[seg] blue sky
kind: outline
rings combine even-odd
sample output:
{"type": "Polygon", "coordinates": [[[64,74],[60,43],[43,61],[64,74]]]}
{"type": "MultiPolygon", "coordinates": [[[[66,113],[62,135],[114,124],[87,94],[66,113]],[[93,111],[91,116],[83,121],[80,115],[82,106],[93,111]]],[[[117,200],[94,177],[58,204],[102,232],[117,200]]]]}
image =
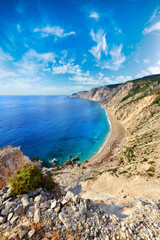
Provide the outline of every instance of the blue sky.
{"type": "Polygon", "coordinates": [[[119,83],[147,75],[160,73],[160,0],[101,0],[85,1],[74,0],[70,1],[52,0],[0,0],[0,89],[0,94],[66,94],[68,95],[81,90],[87,90],[93,87],[102,85],[119,83]]]}

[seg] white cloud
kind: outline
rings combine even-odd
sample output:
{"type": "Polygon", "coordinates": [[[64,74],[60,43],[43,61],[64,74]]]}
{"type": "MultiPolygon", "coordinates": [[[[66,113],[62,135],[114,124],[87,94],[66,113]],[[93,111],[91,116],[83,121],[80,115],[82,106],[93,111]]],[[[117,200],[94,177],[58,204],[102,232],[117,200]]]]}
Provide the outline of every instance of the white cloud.
{"type": "Polygon", "coordinates": [[[92,40],[96,42],[97,44],[97,45],[93,47],[88,51],[96,58],[97,64],[95,64],[103,69],[118,70],[126,59],[125,55],[122,53],[122,49],[123,45],[121,43],[119,46],[115,45],[110,46],[110,50],[108,52],[108,48],[106,40],[106,35],[103,30],[99,30],[96,35],[92,30],[91,32],[92,40]],[[104,59],[107,58],[108,58],[108,60],[104,59]]]}
{"type": "Polygon", "coordinates": [[[99,60],[101,58],[101,54],[103,51],[106,56],[108,53],[108,49],[105,36],[106,36],[106,35],[103,30],[99,30],[96,35],[93,31],[93,29],[91,32],[92,40],[96,42],[98,44],[90,49],[92,50],[89,50],[90,54],[91,52],[93,56],[99,60]]]}
{"type": "Polygon", "coordinates": [[[91,12],[90,17],[95,19],[98,20],[99,18],[99,17],[98,13],[94,12],[91,12]]]}
{"type": "Polygon", "coordinates": [[[67,54],[68,54],[66,50],[62,52],[63,56],[58,60],[57,61],[52,67],[52,74],[79,74],[81,72],[81,68],[80,65],[74,63],[75,61],[75,59],[73,58],[67,58],[67,54]]]}
{"type": "Polygon", "coordinates": [[[158,66],[153,66],[148,68],[149,71],[153,74],[160,74],[160,66],[156,65],[158,66]]]}
{"type": "Polygon", "coordinates": [[[123,47],[121,43],[120,46],[116,46],[115,44],[109,52],[110,57],[111,57],[108,61],[104,60],[99,62],[97,65],[101,67],[103,69],[108,69],[116,71],[120,68],[122,64],[126,59],[125,55],[122,52],[122,47],[123,47]]]}
{"type": "Polygon", "coordinates": [[[53,66],[52,69],[52,73],[55,74],[75,74],[80,72],[81,70],[79,65],[74,65],[74,63],[68,62],[69,63],[64,63],[61,65],[57,66],[53,66]]]}
{"type": "Polygon", "coordinates": [[[35,27],[34,32],[41,32],[41,36],[44,37],[49,37],[47,36],[51,35],[62,38],[65,37],[70,36],[68,35],[73,35],[76,33],[73,31],[66,33],[65,33],[63,28],[62,30],[62,28],[58,26],[54,26],[52,27],[48,25],[48,26],[41,28],[36,28],[35,27]]]}
{"type": "Polygon", "coordinates": [[[159,10],[160,8],[157,7],[154,11],[148,22],[145,24],[147,24],[153,21],[157,16],[159,14],[159,10]]]}
{"type": "Polygon", "coordinates": [[[150,66],[148,69],[148,71],[152,74],[160,74],[160,60],[158,60],[157,64],[154,66],[150,66]]]}
{"type": "MultiPolygon", "coordinates": [[[[30,49],[29,51],[24,54],[21,60],[15,63],[15,64],[18,68],[18,72],[23,75],[27,77],[28,76],[32,76],[34,80],[36,77],[36,76],[41,74],[48,69],[48,65],[49,63],[54,64],[55,62],[56,55],[55,54],[51,52],[45,53],[37,53],[34,49],[30,49]]],[[[50,70],[51,72],[51,69],[50,70]]]]}
{"type": "Polygon", "coordinates": [[[24,58],[30,58],[28,59],[32,58],[36,58],[38,61],[51,62],[55,62],[55,58],[56,56],[55,54],[51,52],[45,53],[38,53],[33,49],[29,50],[24,56],[24,58]]]}
{"type": "Polygon", "coordinates": [[[149,27],[147,27],[143,30],[143,34],[146,34],[151,33],[151,32],[160,30],[160,21],[154,24],[149,27]]]}

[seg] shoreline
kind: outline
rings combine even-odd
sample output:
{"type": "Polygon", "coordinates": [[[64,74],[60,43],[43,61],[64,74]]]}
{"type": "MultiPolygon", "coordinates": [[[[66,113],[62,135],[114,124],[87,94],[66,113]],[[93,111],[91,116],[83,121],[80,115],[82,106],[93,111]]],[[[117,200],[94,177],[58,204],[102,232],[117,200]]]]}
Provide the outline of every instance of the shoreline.
{"type": "Polygon", "coordinates": [[[124,138],[126,137],[127,133],[126,129],[123,126],[113,115],[113,113],[107,109],[108,108],[102,106],[102,107],[106,112],[107,117],[110,125],[110,131],[108,136],[106,136],[106,139],[104,143],[97,153],[90,158],[88,159],[88,163],[90,163],[90,165],[95,165],[95,167],[99,167],[99,165],[104,165],[102,164],[108,163],[112,156],[115,150],[117,150],[117,147],[125,140],[124,138]]]}
{"type": "MultiPolygon", "coordinates": [[[[109,125],[109,133],[107,134],[103,143],[99,149],[94,155],[95,155],[101,152],[103,148],[106,144],[110,136],[112,127],[111,124],[107,111],[107,109],[106,109],[101,106],[101,108],[105,111],[106,117],[108,121],[109,125]]],[[[93,156],[92,157],[88,159],[88,160],[92,158],[93,156]]]]}

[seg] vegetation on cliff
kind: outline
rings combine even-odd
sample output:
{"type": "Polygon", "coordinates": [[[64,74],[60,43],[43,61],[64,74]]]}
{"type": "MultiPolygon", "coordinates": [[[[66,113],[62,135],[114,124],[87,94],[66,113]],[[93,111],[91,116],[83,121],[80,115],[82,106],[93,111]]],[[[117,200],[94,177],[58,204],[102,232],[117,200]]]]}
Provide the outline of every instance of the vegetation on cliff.
{"type": "Polygon", "coordinates": [[[11,187],[12,190],[11,195],[14,196],[29,192],[41,187],[47,190],[53,191],[55,189],[56,185],[50,177],[46,175],[46,176],[42,174],[40,170],[34,165],[30,166],[31,165],[24,165],[21,170],[17,171],[15,176],[14,176],[9,180],[11,187]]]}

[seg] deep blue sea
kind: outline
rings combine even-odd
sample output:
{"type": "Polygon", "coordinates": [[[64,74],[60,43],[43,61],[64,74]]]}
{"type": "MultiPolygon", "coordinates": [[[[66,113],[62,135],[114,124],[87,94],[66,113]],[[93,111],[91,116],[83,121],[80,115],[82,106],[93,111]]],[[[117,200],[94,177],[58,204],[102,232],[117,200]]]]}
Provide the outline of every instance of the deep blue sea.
{"type": "Polygon", "coordinates": [[[60,165],[69,159],[69,155],[75,156],[79,155],[81,162],[91,157],[98,151],[104,142],[110,130],[109,123],[105,111],[101,108],[100,103],[77,98],[72,98],[65,96],[0,96],[0,148],[4,147],[8,145],[20,146],[23,153],[31,158],[34,157],[39,157],[43,162],[44,166],[50,166],[51,159],[56,158],[58,161],[58,165],[60,165]]]}

